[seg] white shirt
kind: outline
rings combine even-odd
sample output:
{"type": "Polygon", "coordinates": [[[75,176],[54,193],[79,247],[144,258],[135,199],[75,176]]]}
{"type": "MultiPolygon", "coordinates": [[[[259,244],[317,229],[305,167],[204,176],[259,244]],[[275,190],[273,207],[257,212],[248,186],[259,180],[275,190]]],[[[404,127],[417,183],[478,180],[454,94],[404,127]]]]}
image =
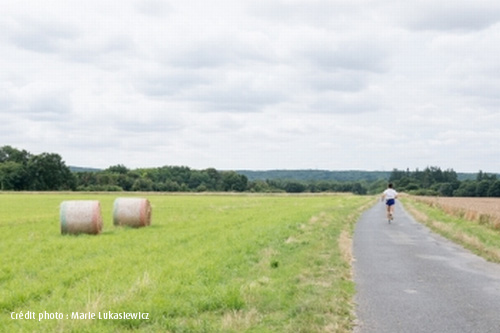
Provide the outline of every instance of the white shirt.
{"type": "Polygon", "coordinates": [[[397,195],[397,193],[394,189],[390,188],[387,188],[383,193],[385,197],[386,200],[393,199],[395,199],[397,195]]]}

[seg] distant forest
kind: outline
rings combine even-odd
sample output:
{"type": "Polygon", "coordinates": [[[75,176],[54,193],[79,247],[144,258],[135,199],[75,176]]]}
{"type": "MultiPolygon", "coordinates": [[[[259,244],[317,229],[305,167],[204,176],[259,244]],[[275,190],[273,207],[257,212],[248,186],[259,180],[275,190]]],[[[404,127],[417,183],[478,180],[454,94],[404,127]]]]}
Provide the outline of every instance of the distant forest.
{"type": "Polygon", "coordinates": [[[383,171],[360,171],[356,170],[342,171],[314,170],[306,169],[308,170],[275,170],[263,171],[241,170],[237,171],[237,172],[246,176],[250,181],[259,180],[274,179],[306,181],[328,181],[351,182],[365,181],[370,182],[376,181],[382,179],[389,179],[391,172],[383,171]]]}
{"type": "Polygon", "coordinates": [[[396,189],[401,192],[406,192],[418,195],[468,197],[500,197],[500,180],[498,180],[498,174],[490,174],[480,171],[476,174],[474,179],[468,178],[460,181],[456,172],[452,169],[442,170],[438,167],[428,167],[421,171],[417,170],[413,171],[407,170],[393,170],[388,180],[393,183],[396,189]]]}
{"type": "Polygon", "coordinates": [[[155,168],[130,169],[123,165],[115,165],[103,170],[67,166],[60,155],[53,153],[44,153],[37,155],[8,146],[2,146],[0,150],[0,191],[57,191],[61,190],[82,191],[146,191],[169,192],[195,192],[216,191],[220,192],[307,193],[334,192],[349,192],[357,194],[374,194],[382,192],[389,182],[393,182],[396,189],[400,192],[406,192],[419,195],[500,197],[500,181],[497,174],[488,174],[480,171],[476,174],[459,174],[451,169],[442,170],[438,167],[428,167],[422,170],[365,171],[287,170],[253,171],[249,170],[233,171],[222,171],[212,168],[197,170],[184,166],[166,166],[155,168]]]}

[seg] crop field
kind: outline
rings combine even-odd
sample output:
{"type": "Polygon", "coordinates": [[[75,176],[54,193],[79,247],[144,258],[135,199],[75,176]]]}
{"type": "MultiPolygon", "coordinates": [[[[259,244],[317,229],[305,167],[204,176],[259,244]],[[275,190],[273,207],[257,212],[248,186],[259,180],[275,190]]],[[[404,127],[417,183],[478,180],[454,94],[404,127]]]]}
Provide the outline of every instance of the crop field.
{"type": "Polygon", "coordinates": [[[401,199],[415,218],[429,227],[436,232],[467,248],[482,257],[490,261],[500,263],[500,198],[455,198],[406,196],[401,199]]]}
{"type": "Polygon", "coordinates": [[[351,279],[350,240],[354,224],[362,210],[373,202],[373,198],[349,195],[260,196],[252,195],[176,195],[138,194],[149,199],[152,206],[152,226],[137,229],[112,226],[113,201],[121,194],[43,193],[0,193],[0,326],[4,332],[122,332],[126,331],[167,332],[348,332],[352,329],[354,284],[351,279]],[[62,201],[81,199],[100,200],[104,225],[101,235],[60,235],[59,206],[62,201]]]}
{"type": "Polygon", "coordinates": [[[500,198],[471,198],[449,197],[414,197],[417,200],[439,208],[450,214],[483,224],[487,225],[495,229],[500,229],[500,198]]]}

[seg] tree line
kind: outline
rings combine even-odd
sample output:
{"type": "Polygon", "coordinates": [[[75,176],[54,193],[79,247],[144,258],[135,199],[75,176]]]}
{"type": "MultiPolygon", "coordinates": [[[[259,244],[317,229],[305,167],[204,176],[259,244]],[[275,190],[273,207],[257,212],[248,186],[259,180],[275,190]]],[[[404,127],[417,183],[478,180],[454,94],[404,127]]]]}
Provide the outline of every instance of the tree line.
{"type": "Polygon", "coordinates": [[[52,153],[44,153],[37,155],[32,154],[24,150],[19,150],[10,146],[4,146],[0,148],[0,190],[33,191],[66,190],[71,190],[76,189],[77,184],[74,176],[65,164],[60,155],[52,153]]]}
{"type": "Polygon", "coordinates": [[[389,178],[399,192],[405,192],[418,195],[425,195],[454,197],[500,197],[500,180],[498,180],[496,174],[490,174],[479,171],[476,175],[475,179],[458,180],[457,173],[452,169],[442,170],[438,167],[428,167],[423,170],[416,169],[415,171],[394,169],[389,178]]]}
{"type": "Polygon", "coordinates": [[[270,179],[249,181],[246,175],[233,171],[219,171],[213,168],[202,170],[195,170],[185,166],[166,166],[155,168],[130,169],[123,165],[117,165],[101,170],[72,172],[62,159],[60,155],[52,153],[46,153],[35,155],[23,150],[19,150],[10,146],[0,147],[0,190],[29,191],[57,191],[61,190],[86,191],[147,191],[170,192],[202,192],[206,191],[229,192],[284,192],[291,193],[314,192],[352,192],[358,194],[366,194],[367,190],[363,183],[356,182],[320,181],[305,181],[290,179],[270,179]]]}
{"type": "Polygon", "coordinates": [[[368,172],[354,172],[347,171],[339,173],[316,171],[308,175],[306,171],[271,171],[275,177],[291,177],[298,174],[297,178],[258,178],[270,174],[246,171],[220,171],[213,168],[197,170],[184,166],[166,166],[155,168],[130,169],[123,165],[116,165],[103,170],[97,170],[72,172],[60,155],[53,153],[34,154],[8,146],[2,146],[0,150],[0,191],[59,191],[63,190],[80,191],[147,191],[170,192],[202,192],[206,191],[229,192],[281,192],[292,193],[349,192],[357,194],[371,194],[380,193],[386,186],[388,181],[393,183],[397,191],[420,195],[475,197],[500,197],[500,181],[495,174],[490,174],[479,171],[474,178],[461,179],[453,169],[442,170],[438,167],[429,167],[416,171],[394,169],[388,177],[375,178],[368,172]],[[331,177],[340,177],[349,181],[330,180],[331,177]],[[357,175],[361,179],[353,180],[353,175],[357,175]]]}
{"type": "Polygon", "coordinates": [[[359,194],[366,194],[366,189],[359,183],[344,183],[323,181],[317,182],[310,182],[291,180],[261,180],[249,181],[246,176],[235,171],[219,171],[213,168],[197,170],[184,166],[165,166],[157,168],[139,169],[131,170],[122,165],[116,165],[102,171],[94,172],[80,172],[74,173],[78,183],[77,190],[86,191],[147,191],[170,192],[258,192],[263,193],[282,192],[291,193],[314,192],[351,192],[359,194]]]}

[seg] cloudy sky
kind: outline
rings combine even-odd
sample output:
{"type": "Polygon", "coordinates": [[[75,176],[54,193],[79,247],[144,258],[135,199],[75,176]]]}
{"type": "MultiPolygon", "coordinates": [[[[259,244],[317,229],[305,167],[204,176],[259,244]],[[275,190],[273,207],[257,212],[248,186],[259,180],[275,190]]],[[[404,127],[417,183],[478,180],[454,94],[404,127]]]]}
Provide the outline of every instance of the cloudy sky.
{"type": "Polygon", "coordinates": [[[500,172],[500,2],[496,0],[406,0],[218,0],[146,1],[0,0],[0,146],[9,145],[34,153],[51,152],[60,154],[68,165],[104,168],[121,163],[131,168],[182,165],[197,169],[269,169],[388,170],[437,166],[462,172],[500,172]]]}

